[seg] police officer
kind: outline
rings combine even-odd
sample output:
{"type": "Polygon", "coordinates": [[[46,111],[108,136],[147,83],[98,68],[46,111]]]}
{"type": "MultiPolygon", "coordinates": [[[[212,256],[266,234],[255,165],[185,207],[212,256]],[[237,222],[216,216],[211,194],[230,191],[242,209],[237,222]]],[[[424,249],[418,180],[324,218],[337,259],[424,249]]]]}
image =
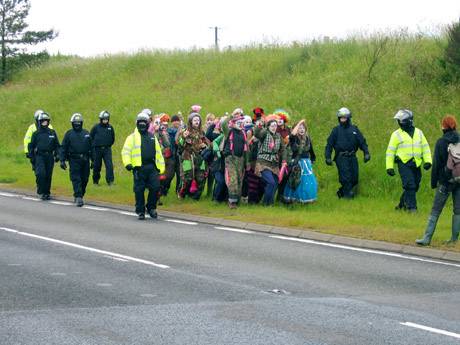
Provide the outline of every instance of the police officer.
{"type": "Polygon", "coordinates": [[[430,148],[426,139],[422,131],[413,125],[413,113],[409,110],[405,109],[401,109],[394,116],[398,123],[400,128],[392,133],[386,152],[386,170],[388,175],[395,176],[394,162],[398,163],[398,168],[402,182],[403,192],[400,198],[400,202],[396,207],[397,210],[406,210],[409,212],[416,212],[417,209],[416,196],[421,179],[421,168],[422,162],[424,170],[430,170],[432,163],[430,148]]]}
{"type": "Polygon", "coordinates": [[[37,193],[42,200],[50,200],[50,192],[54,163],[60,160],[58,156],[60,144],[56,132],[52,129],[50,129],[50,116],[46,113],[42,111],[37,117],[38,129],[32,134],[30,143],[28,145],[28,156],[33,164],[35,169],[37,188],[37,193]]]}
{"type": "Polygon", "coordinates": [[[156,209],[160,185],[159,174],[165,173],[165,164],[161,149],[161,146],[154,134],[148,133],[149,116],[142,112],[137,115],[136,123],[136,127],[133,133],[126,138],[122,151],[122,160],[126,169],[133,172],[133,179],[135,198],[135,210],[138,215],[138,219],[144,220],[146,210],[152,218],[157,219],[157,213],[156,209]],[[144,194],[146,187],[149,191],[146,205],[144,194]]]}
{"type": "Polygon", "coordinates": [[[72,129],[68,130],[65,135],[62,144],[61,154],[60,158],[61,162],[60,164],[61,168],[65,170],[67,167],[65,161],[68,160],[70,167],[70,178],[72,182],[74,192],[75,202],[78,207],[84,206],[83,196],[84,197],[88,181],[93,158],[92,153],[92,144],[89,132],[83,128],[83,116],[79,113],[74,113],[71,118],[72,129]]]}
{"type": "Polygon", "coordinates": [[[97,185],[100,179],[100,174],[102,166],[102,161],[104,161],[106,172],[106,181],[109,186],[113,184],[114,178],[112,158],[112,146],[115,140],[115,134],[113,126],[109,123],[110,115],[108,111],[104,110],[99,113],[99,123],[92,128],[90,134],[94,150],[93,183],[97,185]]]}
{"type": "Polygon", "coordinates": [[[341,186],[336,193],[339,198],[353,199],[354,195],[353,188],[358,185],[359,169],[356,153],[359,148],[364,152],[364,164],[370,160],[370,155],[366,141],[358,127],[351,124],[352,112],[348,109],[344,107],[338,110],[337,115],[339,125],[334,128],[328,138],[325,152],[326,164],[330,166],[334,163],[331,158],[333,148],[335,152],[334,160],[338,169],[339,179],[341,186]]]}
{"type": "MultiPolygon", "coordinates": [[[[29,152],[28,148],[30,141],[31,143],[32,134],[37,130],[38,126],[38,118],[40,114],[45,112],[41,109],[39,109],[35,111],[34,116],[34,123],[31,124],[28,128],[26,132],[23,140],[24,152],[27,158],[29,158],[29,152]]],[[[32,159],[31,158],[32,170],[35,170],[34,164],[34,160],[32,159]]],[[[48,128],[53,129],[52,125],[50,124],[49,124],[48,128]]]]}

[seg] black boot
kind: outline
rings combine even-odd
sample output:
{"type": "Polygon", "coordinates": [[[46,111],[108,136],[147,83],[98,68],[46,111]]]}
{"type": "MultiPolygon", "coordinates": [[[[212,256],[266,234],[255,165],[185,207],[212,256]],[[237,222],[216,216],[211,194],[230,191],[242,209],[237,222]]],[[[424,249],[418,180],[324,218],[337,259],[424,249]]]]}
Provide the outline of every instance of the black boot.
{"type": "Polygon", "coordinates": [[[438,219],[439,216],[435,216],[431,215],[428,219],[428,223],[425,232],[424,237],[421,239],[416,239],[416,241],[415,241],[418,245],[425,246],[430,245],[433,234],[435,230],[438,219]]]}
{"type": "Polygon", "coordinates": [[[151,218],[156,219],[158,218],[158,215],[156,209],[150,209],[152,210],[148,210],[150,211],[148,212],[151,218]]]}
{"type": "Polygon", "coordinates": [[[81,207],[85,204],[84,203],[82,197],[76,197],[76,206],[81,207]]]}

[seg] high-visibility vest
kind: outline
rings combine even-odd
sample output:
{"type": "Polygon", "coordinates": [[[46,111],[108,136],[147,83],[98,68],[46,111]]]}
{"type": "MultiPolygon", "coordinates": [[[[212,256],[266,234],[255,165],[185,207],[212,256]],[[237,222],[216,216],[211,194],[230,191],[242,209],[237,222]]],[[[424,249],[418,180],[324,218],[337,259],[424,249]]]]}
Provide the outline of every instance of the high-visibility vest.
{"type": "MultiPolygon", "coordinates": [[[[37,130],[37,127],[35,123],[32,123],[28,128],[24,137],[23,144],[24,142],[24,153],[28,154],[28,146],[31,141],[33,133],[37,130]]],[[[52,129],[53,129],[52,125],[50,123],[49,128],[52,129]]]]}
{"type": "Polygon", "coordinates": [[[431,151],[428,143],[423,133],[420,129],[416,128],[412,137],[400,128],[393,132],[390,139],[386,152],[386,169],[393,169],[395,158],[398,157],[403,163],[407,163],[409,160],[414,159],[416,166],[419,167],[423,162],[428,163],[432,163],[431,151]]]}
{"type": "MultiPolygon", "coordinates": [[[[134,167],[138,167],[142,166],[141,145],[141,136],[137,128],[136,128],[133,133],[129,135],[126,139],[121,153],[122,155],[122,160],[125,167],[130,164],[134,167]]],[[[165,170],[165,164],[164,159],[162,153],[161,146],[155,136],[153,136],[155,143],[155,163],[158,170],[160,174],[164,174],[165,170]]]]}

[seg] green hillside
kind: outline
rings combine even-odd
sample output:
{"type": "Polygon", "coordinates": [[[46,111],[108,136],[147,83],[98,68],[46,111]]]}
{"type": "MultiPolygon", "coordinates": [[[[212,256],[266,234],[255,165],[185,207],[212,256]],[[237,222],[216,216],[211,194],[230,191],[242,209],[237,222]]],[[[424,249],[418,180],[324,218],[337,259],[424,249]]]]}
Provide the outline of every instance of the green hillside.
{"type": "MultiPolygon", "coordinates": [[[[448,112],[460,116],[460,87],[439,82],[441,72],[436,61],[442,54],[444,43],[442,39],[418,37],[391,40],[384,55],[374,68],[372,78],[368,80],[369,59],[374,51],[375,41],[353,39],[337,42],[318,42],[288,47],[257,47],[221,52],[202,50],[187,52],[144,52],[136,54],[85,59],[74,57],[55,57],[40,67],[24,71],[0,89],[1,125],[0,181],[13,186],[34,189],[34,180],[30,166],[22,152],[22,139],[36,109],[41,108],[49,112],[60,139],[70,126],[69,120],[72,112],[81,112],[85,118],[85,127],[89,129],[97,120],[97,115],[102,108],[110,110],[117,137],[114,151],[116,184],[113,188],[89,186],[88,198],[133,204],[131,176],[123,170],[119,153],[125,137],[134,128],[135,115],[147,106],[157,112],[175,113],[180,110],[185,114],[192,103],[203,105],[203,115],[208,112],[219,114],[241,107],[248,112],[255,106],[262,106],[268,112],[280,107],[289,111],[294,119],[306,118],[318,158],[315,168],[320,187],[318,202],[314,205],[291,207],[279,206],[272,208],[242,206],[238,211],[230,211],[224,206],[216,206],[207,199],[199,202],[179,201],[171,194],[166,201],[165,208],[245,220],[311,228],[333,233],[412,244],[416,236],[421,236],[432,202],[433,192],[429,187],[429,173],[425,173],[418,196],[419,213],[414,216],[393,211],[402,189],[399,177],[390,178],[385,173],[385,151],[391,132],[398,127],[392,118],[397,109],[403,107],[413,110],[416,126],[423,130],[432,148],[440,133],[440,118],[448,112]],[[353,111],[353,122],[358,125],[368,140],[372,161],[364,165],[360,154],[360,197],[350,202],[336,199],[335,193],[338,184],[336,168],[325,166],[323,156],[326,139],[332,127],[337,124],[335,113],[343,105],[353,111]]],[[[450,236],[450,206],[442,215],[433,243],[437,247],[450,236]]],[[[52,190],[59,194],[72,195],[67,173],[56,167],[52,190]]]]}

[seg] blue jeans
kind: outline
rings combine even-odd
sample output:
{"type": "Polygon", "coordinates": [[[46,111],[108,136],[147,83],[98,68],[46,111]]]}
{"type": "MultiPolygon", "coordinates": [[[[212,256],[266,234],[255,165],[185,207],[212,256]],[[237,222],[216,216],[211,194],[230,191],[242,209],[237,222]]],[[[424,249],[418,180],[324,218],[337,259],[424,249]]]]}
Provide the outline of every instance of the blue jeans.
{"type": "Polygon", "coordinates": [[[261,172],[261,177],[265,185],[264,190],[263,203],[266,205],[270,205],[274,204],[274,198],[278,184],[278,176],[277,176],[271,171],[267,169],[266,169],[261,172]]]}

